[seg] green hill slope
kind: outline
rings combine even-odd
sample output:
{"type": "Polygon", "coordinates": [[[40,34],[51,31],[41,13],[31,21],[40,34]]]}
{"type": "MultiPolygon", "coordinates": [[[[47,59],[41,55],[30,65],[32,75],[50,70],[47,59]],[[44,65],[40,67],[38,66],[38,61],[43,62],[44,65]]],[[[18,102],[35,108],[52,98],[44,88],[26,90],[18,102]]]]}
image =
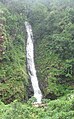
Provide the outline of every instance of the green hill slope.
{"type": "Polygon", "coordinates": [[[26,64],[25,47],[25,40],[24,25],[22,16],[21,16],[17,13],[14,14],[12,13],[1,4],[0,5],[0,30],[1,28],[0,37],[0,42],[1,40],[0,49],[0,55],[1,53],[0,60],[0,99],[6,103],[9,103],[15,99],[22,100],[27,97],[26,92],[26,86],[28,82],[27,77],[26,68],[26,64]],[[1,38],[2,36],[3,38],[3,39],[1,38]]]}
{"type": "Polygon", "coordinates": [[[30,14],[28,15],[30,23],[32,24],[35,40],[35,59],[37,71],[38,78],[40,82],[41,87],[45,96],[48,96],[49,98],[56,95],[57,96],[63,95],[71,90],[74,90],[74,32],[74,5],[73,7],[74,2],[69,0],[68,1],[62,0],[64,1],[55,0],[57,1],[44,2],[48,4],[44,4],[43,2],[36,4],[36,6],[32,8],[30,14]]]}
{"type": "Polygon", "coordinates": [[[1,0],[0,5],[0,101],[0,119],[74,119],[74,1],[72,0],[38,0],[34,1],[34,0],[1,0]],[[32,86],[31,88],[31,83],[29,83],[26,66],[26,33],[24,24],[25,20],[28,20],[32,26],[33,30],[34,37],[35,51],[35,61],[37,73],[38,78],[40,87],[43,94],[43,98],[42,103],[46,105],[42,107],[35,107],[31,104],[35,101],[34,100],[33,98],[30,99],[25,103],[26,100],[33,95],[32,86]],[[29,86],[29,91],[28,89],[29,86]]]}

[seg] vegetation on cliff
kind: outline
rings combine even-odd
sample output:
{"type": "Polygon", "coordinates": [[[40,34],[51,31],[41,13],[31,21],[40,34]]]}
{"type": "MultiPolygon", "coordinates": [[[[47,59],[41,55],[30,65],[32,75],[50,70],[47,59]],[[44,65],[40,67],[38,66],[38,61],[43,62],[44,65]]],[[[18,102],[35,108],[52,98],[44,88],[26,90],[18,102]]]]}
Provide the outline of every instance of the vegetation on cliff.
{"type": "Polygon", "coordinates": [[[32,25],[34,33],[35,41],[35,59],[37,71],[37,74],[40,81],[41,87],[45,96],[48,95],[54,95],[58,96],[66,94],[69,91],[74,89],[74,7],[73,3],[74,4],[73,0],[66,0],[68,1],[62,0],[55,0],[48,2],[49,1],[49,0],[47,0],[47,2],[44,1],[40,2],[42,3],[35,4],[37,5],[33,8],[32,9],[28,16],[29,18],[29,20],[32,25]],[[49,4],[44,4],[44,3],[48,3],[49,4]]]}
{"type": "Polygon", "coordinates": [[[21,100],[23,100],[25,97],[26,99],[26,85],[28,85],[26,69],[26,64],[25,47],[25,41],[24,28],[24,24],[22,16],[21,16],[17,13],[12,13],[0,3],[0,16],[1,14],[0,21],[0,30],[1,28],[0,36],[0,40],[2,43],[0,45],[0,76],[0,98],[3,102],[8,103],[16,99],[21,100]]]}
{"type": "Polygon", "coordinates": [[[74,117],[74,1],[72,0],[35,0],[37,1],[31,0],[1,0],[0,3],[0,101],[0,119],[73,119],[74,117]],[[28,91],[28,86],[30,85],[28,79],[26,67],[26,33],[24,24],[25,20],[28,20],[32,26],[33,30],[34,37],[35,51],[35,61],[39,83],[41,89],[43,94],[43,98],[47,98],[42,100],[44,104],[45,102],[46,106],[44,107],[37,108],[32,105],[32,104],[34,100],[33,99],[29,99],[29,101],[25,103],[26,100],[33,95],[32,87],[29,88],[29,94],[28,91]]]}

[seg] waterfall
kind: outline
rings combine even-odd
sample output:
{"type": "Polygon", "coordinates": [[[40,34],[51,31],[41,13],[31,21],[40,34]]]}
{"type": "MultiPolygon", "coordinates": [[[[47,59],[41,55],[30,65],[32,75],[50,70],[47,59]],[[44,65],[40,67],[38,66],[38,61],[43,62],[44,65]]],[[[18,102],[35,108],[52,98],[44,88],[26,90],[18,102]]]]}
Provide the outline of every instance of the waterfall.
{"type": "Polygon", "coordinates": [[[36,98],[37,102],[37,103],[41,103],[42,95],[41,90],[40,90],[37,77],[36,72],[34,60],[34,50],[33,37],[32,29],[30,24],[26,21],[25,24],[26,29],[27,33],[27,42],[26,51],[27,63],[28,73],[30,77],[32,85],[34,92],[34,97],[36,98]]]}

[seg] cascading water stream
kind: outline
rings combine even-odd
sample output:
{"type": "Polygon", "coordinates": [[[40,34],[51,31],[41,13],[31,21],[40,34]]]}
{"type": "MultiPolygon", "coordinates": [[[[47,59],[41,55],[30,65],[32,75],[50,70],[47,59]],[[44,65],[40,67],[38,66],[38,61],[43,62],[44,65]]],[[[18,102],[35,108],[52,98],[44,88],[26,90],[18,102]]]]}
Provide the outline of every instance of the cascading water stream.
{"type": "Polygon", "coordinates": [[[42,95],[41,90],[40,90],[37,77],[36,72],[34,61],[34,50],[33,39],[33,35],[31,25],[27,22],[25,22],[25,25],[27,33],[27,42],[26,51],[27,63],[28,73],[30,77],[32,85],[34,92],[34,97],[36,98],[37,102],[37,103],[41,103],[42,95]]]}

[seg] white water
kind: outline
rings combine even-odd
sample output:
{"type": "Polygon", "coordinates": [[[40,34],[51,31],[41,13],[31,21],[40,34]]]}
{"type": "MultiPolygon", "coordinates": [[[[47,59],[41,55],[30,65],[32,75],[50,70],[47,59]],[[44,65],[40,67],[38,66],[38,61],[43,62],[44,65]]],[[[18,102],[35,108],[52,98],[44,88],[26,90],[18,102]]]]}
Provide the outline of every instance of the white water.
{"type": "Polygon", "coordinates": [[[34,97],[36,98],[37,102],[37,103],[41,103],[42,95],[41,90],[40,90],[37,77],[36,72],[34,61],[34,50],[33,39],[33,35],[31,25],[27,22],[25,22],[26,29],[27,33],[27,42],[26,51],[27,63],[28,71],[31,81],[34,92],[34,97]]]}

